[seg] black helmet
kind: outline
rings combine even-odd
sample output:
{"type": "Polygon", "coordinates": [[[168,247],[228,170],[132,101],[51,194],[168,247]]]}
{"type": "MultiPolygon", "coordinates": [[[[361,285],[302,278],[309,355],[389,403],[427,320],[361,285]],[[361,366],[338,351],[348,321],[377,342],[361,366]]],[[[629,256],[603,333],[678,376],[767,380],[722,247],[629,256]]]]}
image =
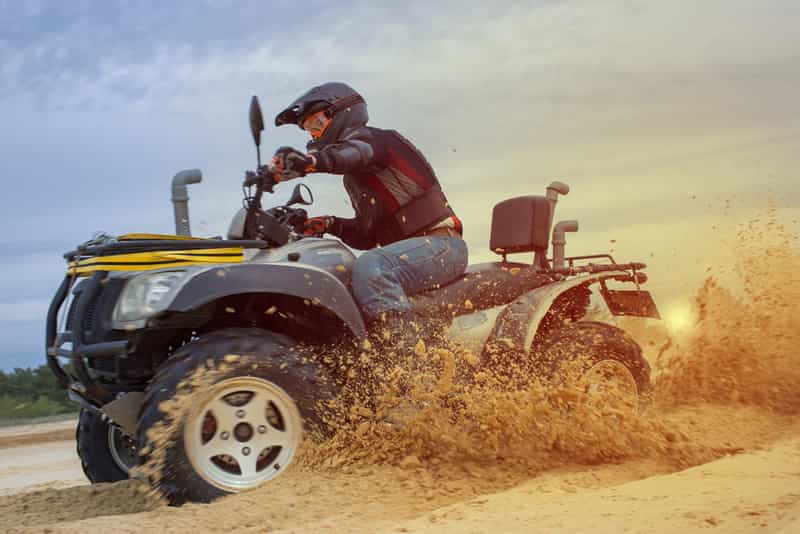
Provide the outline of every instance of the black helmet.
{"type": "Polygon", "coordinates": [[[314,113],[327,109],[332,117],[331,123],[320,137],[308,143],[308,149],[319,149],[338,140],[346,130],[364,126],[368,120],[367,106],[362,96],[346,84],[338,82],[329,82],[312,88],[298,98],[276,116],[275,125],[293,124],[300,125],[306,117],[314,113]]]}

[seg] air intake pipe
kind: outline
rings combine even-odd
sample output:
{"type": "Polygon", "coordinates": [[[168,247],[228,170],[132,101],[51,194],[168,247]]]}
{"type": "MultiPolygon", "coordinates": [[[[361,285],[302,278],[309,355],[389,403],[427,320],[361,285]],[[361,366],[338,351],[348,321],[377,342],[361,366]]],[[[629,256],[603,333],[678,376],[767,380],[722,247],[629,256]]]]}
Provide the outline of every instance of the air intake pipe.
{"type": "Polygon", "coordinates": [[[569,193],[570,189],[568,185],[558,181],[553,181],[548,186],[546,190],[546,197],[550,205],[550,212],[548,226],[548,232],[552,227],[556,204],[557,204],[559,194],[566,195],[569,193]]]}
{"type": "Polygon", "coordinates": [[[181,171],[174,175],[172,182],[172,197],[171,199],[173,203],[176,235],[185,236],[191,236],[190,224],[188,206],[189,197],[187,185],[196,184],[202,182],[202,173],[200,169],[189,169],[181,171]]]}
{"type": "MultiPolygon", "coordinates": [[[[548,236],[553,226],[553,222],[555,210],[559,194],[566,195],[569,193],[570,189],[568,185],[558,181],[553,181],[546,187],[546,198],[549,203],[549,214],[547,230],[548,236]]],[[[547,263],[545,257],[535,257],[535,264],[544,266],[546,268],[547,263]]]]}
{"type": "Polygon", "coordinates": [[[553,233],[552,243],[553,247],[553,269],[560,269],[564,267],[565,259],[565,245],[566,243],[565,232],[577,232],[579,227],[578,221],[576,220],[559,221],[555,226],[553,233]]]}

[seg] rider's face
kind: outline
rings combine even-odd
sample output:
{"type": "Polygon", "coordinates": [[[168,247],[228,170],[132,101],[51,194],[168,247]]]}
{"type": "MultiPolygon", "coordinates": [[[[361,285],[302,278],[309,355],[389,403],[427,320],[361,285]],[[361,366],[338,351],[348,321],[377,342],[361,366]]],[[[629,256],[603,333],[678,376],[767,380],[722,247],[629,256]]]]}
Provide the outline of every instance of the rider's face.
{"type": "Polygon", "coordinates": [[[327,110],[322,110],[305,118],[300,125],[303,130],[308,131],[313,139],[317,139],[322,136],[327,128],[330,124],[332,119],[328,115],[327,110]]]}

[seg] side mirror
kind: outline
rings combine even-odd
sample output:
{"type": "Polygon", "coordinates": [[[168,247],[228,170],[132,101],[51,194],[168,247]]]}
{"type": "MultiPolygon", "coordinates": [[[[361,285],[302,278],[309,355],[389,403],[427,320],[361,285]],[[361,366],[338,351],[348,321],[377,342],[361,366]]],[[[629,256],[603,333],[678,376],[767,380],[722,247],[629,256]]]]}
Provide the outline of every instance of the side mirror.
{"type": "Polygon", "coordinates": [[[249,122],[252,135],[255,143],[257,147],[260,146],[261,137],[261,133],[264,129],[263,115],[261,109],[257,96],[254,95],[251,100],[249,112],[249,122]]]}
{"type": "Polygon", "coordinates": [[[295,186],[295,187],[290,198],[286,204],[286,206],[290,206],[296,204],[309,205],[313,203],[313,195],[309,187],[305,184],[299,184],[295,186]]]}

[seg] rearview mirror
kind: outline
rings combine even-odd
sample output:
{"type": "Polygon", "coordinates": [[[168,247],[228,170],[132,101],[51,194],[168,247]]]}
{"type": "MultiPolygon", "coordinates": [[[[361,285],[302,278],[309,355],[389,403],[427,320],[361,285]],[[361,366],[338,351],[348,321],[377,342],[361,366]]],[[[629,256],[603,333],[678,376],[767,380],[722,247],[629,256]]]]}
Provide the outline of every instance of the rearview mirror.
{"type": "Polygon", "coordinates": [[[249,120],[251,132],[255,143],[257,147],[260,146],[261,137],[261,133],[264,129],[263,117],[260,105],[257,97],[255,94],[251,100],[249,112],[249,120]]]}
{"type": "Polygon", "coordinates": [[[296,204],[309,205],[313,203],[313,195],[309,187],[305,184],[297,184],[294,189],[291,196],[286,205],[289,206],[296,204]]]}

